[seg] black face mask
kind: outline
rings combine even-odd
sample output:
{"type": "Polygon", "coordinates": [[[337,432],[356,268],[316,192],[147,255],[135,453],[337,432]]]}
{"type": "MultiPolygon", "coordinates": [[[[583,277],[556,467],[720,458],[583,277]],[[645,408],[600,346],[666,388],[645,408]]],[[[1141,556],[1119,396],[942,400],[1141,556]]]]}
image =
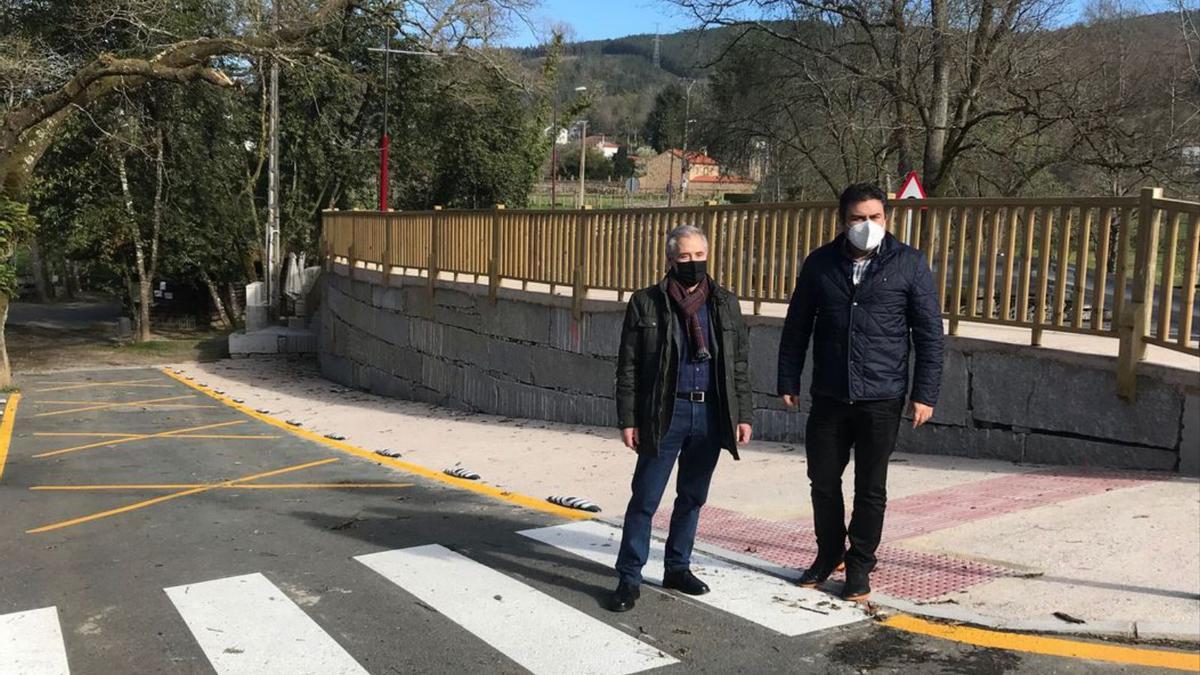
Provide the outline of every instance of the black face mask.
{"type": "Polygon", "coordinates": [[[686,262],[677,262],[673,270],[674,278],[686,287],[691,287],[697,285],[707,277],[707,260],[694,260],[686,262]]]}

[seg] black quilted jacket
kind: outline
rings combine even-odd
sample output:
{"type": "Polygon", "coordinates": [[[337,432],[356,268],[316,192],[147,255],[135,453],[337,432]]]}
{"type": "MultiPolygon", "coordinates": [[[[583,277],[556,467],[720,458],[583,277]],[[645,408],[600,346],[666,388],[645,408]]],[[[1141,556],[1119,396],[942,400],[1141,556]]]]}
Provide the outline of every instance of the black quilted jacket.
{"type": "Polygon", "coordinates": [[[938,399],[943,362],[943,326],[934,282],[924,255],[888,234],[857,288],[852,284],[852,262],[845,252],[844,234],[810,254],[803,265],[790,303],[779,349],[777,386],[779,394],[798,394],[810,338],[813,346],[812,394],[849,402],[903,398],[908,392],[910,341],[915,355],[911,400],[934,406],[938,399]]]}
{"type": "MultiPolygon", "coordinates": [[[[676,395],[678,356],[676,339],[680,329],[664,283],[637,291],[630,298],[622,330],[616,375],[616,398],[619,427],[639,429],[638,454],[657,456],[659,441],[668,429],[676,395]]],[[[719,444],[738,458],[735,430],[739,423],[751,424],[753,419],[753,401],[749,371],[749,334],[736,296],[713,282],[709,300],[710,319],[715,344],[709,344],[714,356],[717,402],[722,413],[718,437],[719,444]]]]}

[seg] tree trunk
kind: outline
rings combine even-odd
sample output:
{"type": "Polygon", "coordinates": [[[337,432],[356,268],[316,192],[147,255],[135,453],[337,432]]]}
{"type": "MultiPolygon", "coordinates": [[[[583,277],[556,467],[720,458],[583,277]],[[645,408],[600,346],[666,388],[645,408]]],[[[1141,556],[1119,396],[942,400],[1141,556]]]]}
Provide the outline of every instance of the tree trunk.
{"type": "Polygon", "coordinates": [[[124,152],[118,152],[117,160],[118,168],[118,175],[121,185],[127,216],[129,220],[129,235],[134,246],[136,263],[135,270],[137,276],[139,291],[138,324],[137,328],[136,341],[143,342],[151,339],[150,321],[150,288],[152,281],[149,277],[143,243],[137,223],[132,196],[129,185],[124,152]]]}
{"type": "Polygon", "coordinates": [[[243,321],[243,312],[237,291],[234,283],[229,283],[226,289],[229,300],[228,304],[231,318],[235,326],[243,321]]]}
{"type": "Polygon", "coordinates": [[[78,275],[78,263],[71,260],[64,260],[64,284],[66,297],[71,300],[75,300],[81,292],[78,275]]]}
{"type": "Polygon", "coordinates": [[[5,333],[3,329],[6,325],[10,300],[8,296],[4,294],[0,294],[0,387],[9,387],[12,383],[12,377],[10,363],[8,358],[5,333]]]}
{"type": "Polygon", "coordinates": [[[949,22],[947,0],[931,0],[930,5],[932,17],[932,45],[933,77],[930,110],[924,156],[924,186],[929,196],[934,196],[938,194],[942,176],[942,166],[944,158],[949,119],[949,56],[946,42],[949,22]]]}
{"type": "Polygon", "coordinates": [[[144,276],[140,276],[138,281],[139,297],[139,312],[137,341],[142,342],[149,341],[152,337],[150,319],[151,314],[150,309],[152,298],[152,281],[148,278],[144,276]]]}
{"type": "Polygon", "coordinates": [[[232,329],[233,325],[223,303],[217,286],[206,271],[201,271],[202,278],[207,288],[221,324],[228,329],[232,329]]]}
{"type": "Polygon", "coordinates": [[[39,246],[35,237],[31,240],[29,248],[31,269],[34,281],[37,302],[45,303],[49,301],[51,297],[49,290],[49,286],[45,263],[42,257],[39,246]]]}

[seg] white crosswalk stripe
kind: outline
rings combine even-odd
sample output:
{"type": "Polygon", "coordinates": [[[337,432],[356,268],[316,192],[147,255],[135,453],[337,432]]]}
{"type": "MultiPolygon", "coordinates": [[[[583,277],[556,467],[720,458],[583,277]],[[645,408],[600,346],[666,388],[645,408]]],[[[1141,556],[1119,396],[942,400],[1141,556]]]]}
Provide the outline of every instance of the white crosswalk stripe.
{"type": "Polygon", "coordinates": [[[359,675],[367,672],[330,636],[266,577],[257,573],[164,589],[186,623],[214,669],[221,675],[301,675],[359,675]]]}
{"type": "Polygon", "coordinates": [[[56,607],[47,607],[39,609],[0,615],[0,673],[27,675],[65,675],[70,672],[56,607]]]}
{"type": "MultiPolygon", "coordinates": [[[[594,617],[493,568],[436,544],[362,555],[354,558],[533,674],[626,675],[679,663],[676,659],[599,617],[594,617]]],[[[261,573],[253,573],[163,589],[218,675],[361,675],[367,672],[335,639],[261,573]]],[[[693,599],[786,636],[797,636],[865,620],[864,611],[817,591],[802,589],[783,579],[707,555],[693,555],[693,572],[710,583],[713,592],[693,599]]],[[[67,653],[56,606],[0,615],[0,675],[68,675],[67,653]]],[[[615,564],[621,530],[598,521],[580,521],[556,526],[520,531],[520,535],[606,566],[615,564]]],[[[647,582],[660,584],[664,544],[654,540],[645,573],[647,582]]]]}
{"type": "MultiPolygon", "coordinates": [[[[706,555],[693,555],[692,571],[710,584],[712,591],[696,600],[788,636],[800,635],[860,621],[866,618],[865,613],[852,604],[838,601],[819,591],[800,588],[784,580],[706,555]]],[[[621,533],[620,529],[595,521],[579,521],[563,525],[523,531],[522,535],[607,566],[615,565],[621,533]]],[[[655,539],[651,546],[650,558],[644,569],[645,581],[660,584],[663,564],[664,545],[655,539]]]]}
{"type": "Polygon", "coordinates": [[[676,663],[675,659],[623,632],[510,577],[441,546],[431,545],[365,555],[355,558],[441,613],[535,674],[562,673],[608,675],[632,673],[676,663]]]}

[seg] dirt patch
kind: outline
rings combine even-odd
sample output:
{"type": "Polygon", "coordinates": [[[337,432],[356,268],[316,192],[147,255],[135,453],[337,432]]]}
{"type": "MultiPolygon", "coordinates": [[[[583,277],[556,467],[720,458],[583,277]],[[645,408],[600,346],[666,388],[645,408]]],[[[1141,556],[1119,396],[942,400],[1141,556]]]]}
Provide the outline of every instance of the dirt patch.
{"type": "Polygon", "coordinates": [[[57,329],[38,326],[10,325],[6,328],[7,346],[14,373],[46,371],[99,366],[137,366],[188,361],[212,361],[228,356],[226,333],[209,331],[178,332],[159,335],[160,339],[143,343],[124,343],[116,339],[113,330],[96,326],[80,329],[57,329]]]}

